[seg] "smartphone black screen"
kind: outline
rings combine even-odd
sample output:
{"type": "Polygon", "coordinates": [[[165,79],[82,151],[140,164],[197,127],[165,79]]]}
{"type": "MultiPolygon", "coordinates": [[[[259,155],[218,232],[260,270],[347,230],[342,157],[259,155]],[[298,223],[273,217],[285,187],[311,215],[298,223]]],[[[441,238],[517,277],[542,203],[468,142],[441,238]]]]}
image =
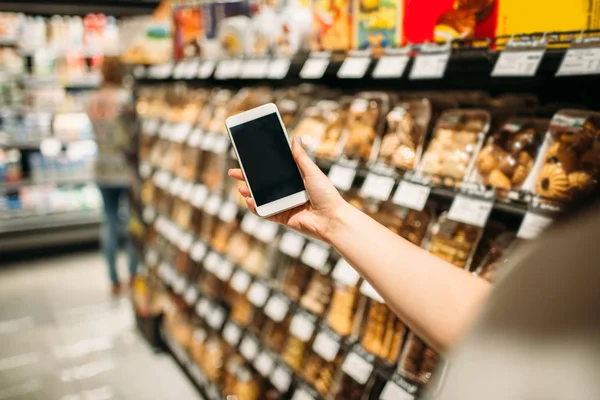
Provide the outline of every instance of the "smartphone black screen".
{"type": "Polygon", "coordinates": [[[302,178],[296,165],[277,114],[273,113],[230,128],[231,133],[249,183],[257,206],[261,206],[274,201],[305,190],[302,178]]]}

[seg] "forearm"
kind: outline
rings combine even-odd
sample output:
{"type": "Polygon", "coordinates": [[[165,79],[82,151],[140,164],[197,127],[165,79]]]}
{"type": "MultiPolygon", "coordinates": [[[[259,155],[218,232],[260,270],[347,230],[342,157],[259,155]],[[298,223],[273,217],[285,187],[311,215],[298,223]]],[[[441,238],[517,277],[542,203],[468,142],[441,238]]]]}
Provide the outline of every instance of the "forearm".
{"type": "Polygon", "coordinates": [[[480,309],[490,290],[490,284],[444,261],[393,233],[363,213],[345,203],[339,210],[328,231],[328,240],[347,261],[364,277],[369,281],[390,307],[407,325],[436,350],[443,352],[453,345],[467,331],[480,309]]]}

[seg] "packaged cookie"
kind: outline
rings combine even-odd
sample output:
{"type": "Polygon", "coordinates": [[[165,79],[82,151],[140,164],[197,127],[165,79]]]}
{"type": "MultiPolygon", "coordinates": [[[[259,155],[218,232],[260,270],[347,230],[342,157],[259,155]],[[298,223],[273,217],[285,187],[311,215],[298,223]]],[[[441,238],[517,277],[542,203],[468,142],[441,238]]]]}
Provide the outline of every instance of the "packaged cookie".
{"type": "Polygon", "coordinates": [[[289,298],[294,301],[298,301],[303,294],[305,293],[312,276],[312,273],[319,273],[297,260],[292,260],[285,273],[282,290],[286,295],[289,298]]]}
{"type": "Polygon", "coordinates": [[[498,272],[506,262],[509,255],[515,247],[517,243],[516,236],[513,232],[504,232],[493,239],[486,254],[482,257],[481,261],[477,262],[477,266],[474,270],[475,274],[490,282],[494,282],[498,276],[498,272]]]}
{"type": "Polygon", "coordinates": [[[386,304],[372,298],[365,297],[366,304],[362,330],[360,343],[365,350],[370,353],[389,364],[394,364],[398,359],[403,342],[406,330],[405,326],[387,306],[386,304]]]}
{"type": "Polygon", "coordinates": [[[237,219],[235,219],[229,222],[220,221],[217,226],[215,230],[214,234],[210,242],[212,249],[220,253],[225,253],[228,247],[229,241],[232,236],[239,226],[237,219]]]}
{"type": "Polygon", "coordinates": [[[300,136],[305,147],[309,153],[313,153],[317,152],[327,158],[334,158],[337,153],[336,148],[345,123],[346,113],[346,109],[339,102],[331,100],[318,100],[304,109],[302,116],[298,124],[293,131],[293,136],[300,136]]]}
{"type": "Polygon", "coordinates": [[[475,161],[475,157],[482,145],[484,137],[489,127],[490,119],[489,112],[482,110],[473,109],[471,110],[449,110],[443,113],[437,122],[432,138],[428,145],[422,159],[417,168],[422,175],[431,176],[435,182],[442,182],[448,186],[458,186],[467,175],[471,165],[475,161]]]}
{"type": "Polygon", "coordinates": [[[237,379],[231,397],[239,399],[248,400],[257,400],[261,399],[262,390],[260,382],[258,377],[253,375],[250,370],[244,367],[240,367],[237,372],[237,379]]]}
{"type": "Polygon", "coordinates": [[[298,373],[301,371],[306,355],[306,351],[308,348],[308,344],[297,337],[291,334],[287,339],[284,351],[282,357],[285,363],[296,372],[298,373]]]}
{"type": "Polygon", "coordinates": [[[251,323],[254,312],[254,306],[252,305],[244,294],[239,294],[233,291],[229,291],[229,295],[231,295],[231,319],[237,323],[241,326],[246,327],[251,323]]]}
{"type": "Polygon", "coordinates": [[[205,354],[202,358],[202,363],[200,366],[210,381],[215,382],[219,382],[223,371],[224,360],[225,356],[225,345],[217,336],[210,336],[204,347],[205,354]]]}
{"type": "Polygon", "coordinates": [[[327,397],[335,385],[343,360],[342,354],[338,354],[333,361],[329,362],[324,359],[316,353],[311,351],[308,357],[302,372],[303,377],[318,391],[321,396],[327,397]]]}
{"type": "Polygon", "coordinates": [[[305,309],[320,317],[323,316],[329,304],[332,294],[332,284],[333,282],[331,276],[315,272],[312,276],[305,292],[300,299],[300,305],[305,309]]]}
{"type": "MultiPolygon", "coordinates": [[[[370,371],[352,369],[352,365],[349,364],[348,359],[355,356],[355,353],[350,353],[342,365],[342,373],[338,383],[334,389],[332,398],[335,400],[361,400],[366,398],[370,398],[370,393],[374,383],[373,377],[371,375],[372,370],[370,371]],[[364,373],[368,371],[368,375],[364,373]],[[360,381],[356,379],[360,377],[360,381]]],[[[363,362],[367,362],[364,359],[363,362]]]]}
{"type": "Polygon", "coordinates": [[[421,211],[414,210],[398,206],[389,201],[384,202],[379,204],[367,201],[363,201],[363,208],[370,216],[393,232],[401,236],[417,246],[421,245],[434,218],[434,210],[430,207],[426,207],[421,211]]]}
{"type": "Polygon", "coordinates": [[[525,186],[529,188],[534,188],[535,193],[541,197],[543,201],[550,202],[554,200],[560,202],[571,201],[592,191],[596,186],[600,171],[600,114],[581,110],[561,110],[555,114],[550,124],[550,129],[535,165],[535,179],[528,179],[525,186]]]}
{"type": "Polygon", "coordinates": [[[192,358],[197,365],[202,365],[204,362],[204,357],[206,353],[205,347],[208,337],[208,333],[205,328],[200,327],[196,327],[194,331],[191,343],[190,350],[190,354],[192,358]]]}
{"type": "Polygon", "coordinates": [[[412,380],[419,382],[424,384],[428,382],[436,366],[440,360],[440,356],[434,350],[430,348],[419,338],[411,331],[407,338],[406,343],[399,362],[398,367],[399,372],[412,380]]]}
{"type": "Polygon", "coordinates": [[[269,247],[268,245],[257,240],[255,240],[247,256],[241,261],[240,265],[245,269],[252,274],[256,276],[265,276],[268,271],[268,267],[267,263],[269,252],[269,247]]]}
{"type": "Polygon", "coordinates": [[[253,240],[251,236],[240,230],[236,230],[232,235],[229,241],[227,248],[226,254],[228,258],[236,263],[240,264],[247,257],[251,250],[253,240]]]}
{"type": "MultiPolygon", "coordinates": [[[[360,319],[359,310],[359,302],[360,296],[357,284],[351,285],[346,284],[336,281],[334,285],[333,294],[330,307],[327,316],[327,324],[335,332],[344,337],[350,336],[354,331],[356,325],[360,319]]],[[[336,269],[341,267],[336,266],[336,269]]],[[[336,272],[334,269],[334,276],[336,272]]]]}
{"type": "Polygon", "coordinates": [[[262,339],[266,346],[278,354],[283,352],[289,330],[291,319],[290,315],[287,313],[281,321],[276,321],[269,318],[264,327],[264,334],[262,339]]]}

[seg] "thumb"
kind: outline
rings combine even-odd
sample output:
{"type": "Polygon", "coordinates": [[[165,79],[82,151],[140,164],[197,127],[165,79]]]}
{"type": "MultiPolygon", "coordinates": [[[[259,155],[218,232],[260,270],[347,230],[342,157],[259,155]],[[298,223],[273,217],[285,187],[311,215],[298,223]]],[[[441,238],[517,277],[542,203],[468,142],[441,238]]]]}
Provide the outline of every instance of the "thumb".
{"type": "Polygon", "coordinates": [[[299,168],[301,173],[304,177],[321,173],[321,171],[317,165],[312,161],[304,149],[302,145],[300,136],[296,136],[293,141],[292,146],[292,153],[295,161],[299,168]]]}

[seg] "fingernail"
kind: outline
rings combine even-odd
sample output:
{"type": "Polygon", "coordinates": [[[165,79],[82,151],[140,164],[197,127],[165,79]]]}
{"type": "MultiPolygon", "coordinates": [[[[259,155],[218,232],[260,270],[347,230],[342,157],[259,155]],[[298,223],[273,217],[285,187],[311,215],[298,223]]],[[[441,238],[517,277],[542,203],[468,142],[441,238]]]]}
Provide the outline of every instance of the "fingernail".
{"type": "Polygon", "coordinates": [[[242,186],[241,186],[239,187],[238,188],[238,192],[240,192],[240,194],[242,190],[242,186]]]}
{"type": "Polygon", "coordinates": [[[302,145],[302,140],[300,136],[296,136],[296,138],[295,139],[298,144],[302,145]]]}

